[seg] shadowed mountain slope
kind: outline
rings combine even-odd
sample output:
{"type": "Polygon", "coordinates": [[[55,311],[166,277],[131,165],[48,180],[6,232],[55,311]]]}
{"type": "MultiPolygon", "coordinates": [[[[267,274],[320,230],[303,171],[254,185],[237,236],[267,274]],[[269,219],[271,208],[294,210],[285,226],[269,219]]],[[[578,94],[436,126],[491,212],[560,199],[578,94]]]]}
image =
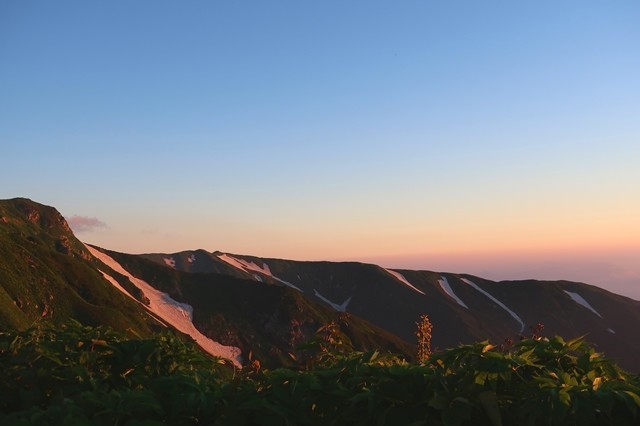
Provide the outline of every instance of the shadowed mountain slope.
{"type": "Polygon", "coordinates": [[[375,324],[409,342],[414,342],[415,321],[423,314],[428,314],[433,325],[432,345],[442,348],[484,339],[500,343],[509,338],[516,340],[522,335],[530,335],[532,325],[543,323],[545,335],[559,334],[568,337],[586,335],[587,339],[626,368],[640,372],[640,342],[635,336],[635,327],[640,324],[640,302],[610,292],[588,284],[565,281],[540,281],[532,280],[495,282],[470,275],[426,271],[388,270],[375,265],[352,262],[307,262],[262,258],[218,252],[209,253],[199,250],[170,254],[152,254],[140,256],[172,269],[188,272],[210,270],[235,276],[241,276],[267,286],[289,287],[308,298],[338,311],[345,311],[375,324]]]}
{"type": "Polygon", "coordinates": [[[392,333],[348,313],[341,313],[323,303],[305,296],[302,292],[281,283],[270,284],[253,279],[239,278],[216,273],[188,273],[150,260],[145,257],[108,251],[107,253],[123,265],[128,271],[176,299],[192,305],[194,310],[194,322],[200,330],[223,344],[240,347],[246,355],[251,351],[253,356],[272,365],[290,363],[289,354],[294,351],[296,345],[309,339],[319,327],[333,321],[338,322],[354,348],[361,350],[382,349],[406,355],[414,353],[413,345],[399,338],[392,333]]]}

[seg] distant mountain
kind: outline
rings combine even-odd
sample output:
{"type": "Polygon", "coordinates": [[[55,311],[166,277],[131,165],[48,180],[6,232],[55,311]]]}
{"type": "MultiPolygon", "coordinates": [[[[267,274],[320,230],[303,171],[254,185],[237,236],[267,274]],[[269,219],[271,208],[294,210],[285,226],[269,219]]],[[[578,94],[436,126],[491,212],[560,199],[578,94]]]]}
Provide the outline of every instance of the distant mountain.
{"type": "Polygon", "coordinates": [[[106,324],[119,330],[144,336],[168,327],[193,338],[208,352],[231,359],[237,364],[255,357],[270,367],[289,363],[296,345],[311,337],[320,326],[332,322],[338,323],[355,349],[380,348],[409,356],[413,353],[415,324],[422,314],[427,314],[433,325],[432,346],[441,348],[487,339],[497,343],[529,334],[531,324],[544,323],[546,335],[559,334],[568,338],[582,335],[625,368],[640,372],[640,345],[634,328],[640,325],[640,302],[586,284],[573,282],[511,281],[494,282],[470,275],[408,270],[388,270],[375,265],[352,262],[303,262],[198,250],[169,254],[134,255],[114,252],[81,243],[72,233],[63,217],[54,209],[26,199],[0,200],[0,328],[25,328],[42,317],[59,323],[72,318],[91,325],[106,324]]]}
{"type": "Polygon", "coordinates": [[[415,323],[421,314],[428,314],[433,325],[432,345],[442,348],[485,339],[500,343],[510,338],[516,342],[521,335],[529,335],[533,326],[542,322],[545,328],[543,334],[573,337],[584,335],[602,351],[628,369],[640,372],[640,344],[635,327],[640,326],[640,302],[610,292],[588,284],[565,281],[540,281],[532,280],[495,282],[471,275],[409,270],[389,270],[375,265],[352,262],[303,262],[197,250],[170,254],[147,254],[139,256],[176,271],[199,274],[211,271],[236,277],[242,277],[269,286],[288,287],[310,299],[340,312],[344,311],[375,324],[408,342],[414,342],[415,323]]]}

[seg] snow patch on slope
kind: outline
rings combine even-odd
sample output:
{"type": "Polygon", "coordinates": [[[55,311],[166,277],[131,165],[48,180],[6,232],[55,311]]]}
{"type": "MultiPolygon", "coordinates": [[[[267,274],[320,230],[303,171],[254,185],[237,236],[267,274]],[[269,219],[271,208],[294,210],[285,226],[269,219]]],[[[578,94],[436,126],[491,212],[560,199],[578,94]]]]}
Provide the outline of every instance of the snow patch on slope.
{"type": "Polygon", "coordinates": [[[189,263],[194,263],[196,259],[196,258],[195,254],[193,254],[189,256],[187,260],[188,260],[189,263]]]}
{"type": "Polygon", "coordinates": [[[171,267],[173,268],[177,267],[176,266],[175,258],[174,260],[171,256],[170,258],[163,258],[164,262],[166,265],[171,267]]]}
{"type": "MultiPolygon", "coordinates": [[[[262,268],[253,261],[249,261],[226,254],[222,254],[217,257],[235,268],[236,268],[248,273],[257,272],[270,277],[279,282],[287,286],[295,289],[301,292],[303,292],[300,288],[288,282],[277,277],[272,274],[268,265],[264,262],[262,262],[262,268]]],[[[253,274],[257,281],[263,281],[255,274],[253,274]]]]}
{"type": "Polygon", "coordinates": [[[234,267],[242,270],[246,272],[250,271],[254,272],[258,272],[268,276],[272,276],[271,272],[268,266],[264,262],[262,267],[258,266],[257,264],[252,261],[250,262],[243,259],[237,258],[227,254],[222,254],[217,257],[234,267]]]}
{"type": "Polygon", "coordinates": [[[398,272],[388,269],[383,268],[385,271],[395,277],[396,279],[415,291],[424,295],[425,295],[425,293],[414,286],[401,274],[398,272]]]}
{"type": "Polygon", "coordinates": [[[613,329],[609,328],[608,327],[607,331],[612,334],[616,334],[616,333],[613,329]]]}
{"type": "Polygon", "coordinates": [[[518,321],[521,327],[519,332],[521,333],[524,331],[525,325],[521,318],[513,311],[497,299],[487,292],[471,281],[465,278],[461,278],[461,280],[486,296],[503,309],[509,313],[512,317],[518,321]]]}
{"type": "Polygon", "coordinates": [[[453,291],[446,277],[442,276],[441,277],[438,281],[442,289],[447,295],[453,299],[461,306],[467,309],[468,309],[468,307],[453,291]]]}
{"type": "Polygon", "coordinates": [[[350,297],[343,302],[343,303],[339,305],[330,301],[330,300],[321,295],[315,288],[314,292],[316,296],[317,297],[325,302],[335,309],[336,311],[341,312],[345,312],[348,305],[352,298],[353,297],[350,297]]]}
{"type": "Polygon", "coordinates": [[[153,313],[148,306],[138,300],[134,297],[127,291],[111,276],[100,270],[97,270],[102,274],[104,278],[108,281],[127,296],[140,305],[145,309],[150,312],[150,315],[157,321],[165,327],[168,327],[168,325],[154,314],[153,313]]]}
{"type": "Polygon", "coordinates": [[[567,290],[563,290],[573,301],[582,306],[588,309],[594,313],[595,314],[602,318],[602,315],[599,314],[584,298],[577,293],[568,291],[567,290]]]}
{"type": "Polygon", "coordinates": [[[112,277],[101,270],[97,270],[103,275],[103,277],[108,281],[115,287],[127,296],[133,300],[139,303],[141,303],[136,299],[127,291],[112,277]]]}
{"type": "Polygon", "coordinates": [[[109,256],[91,247],[86,245],[91,254],[115,271],[125,276],[137,287],[143,292],[145,297],[150,301],[149,308],[153,313],[180,331],[190,336],[206,351],[213,355],[229,359],[237,366],[241,368],[241,350],[236,347],[222,345],[206,336],[196,329],[192,321],[193,308],[187,304],[179,302],[173,299],[167,294],[156,289],[145,281],[135,277],[123,268],[119,263],[109,256]]]}

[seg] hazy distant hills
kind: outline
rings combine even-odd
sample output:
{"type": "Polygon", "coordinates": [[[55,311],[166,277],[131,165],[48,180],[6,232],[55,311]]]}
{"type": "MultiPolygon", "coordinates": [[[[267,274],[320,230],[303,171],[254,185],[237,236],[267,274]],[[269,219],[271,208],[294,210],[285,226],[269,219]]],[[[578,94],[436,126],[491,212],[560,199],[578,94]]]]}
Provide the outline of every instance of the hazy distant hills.
{"type": "Polygon", "coordinates": [[[106,324],[118,329],[147,334],[167,326],[192,336],[206,350],[240,361],[251,355],[273,365],[287,362],[290,352],[297,343],[311,336],[318,327],[331,321],[341,322],[353,344],[358,349],[381,348],[405,354],[413,352],[415,323],[422,314],[428,314],[433,325],[433,346],[442,348],[473,341],[489,339],[496,343],[528,334],[530,325],[544,323],[544,335],[559,334],[567,338],[582,335],[625,368],[640,372],[640,345],[635,327],[640,326],[640,302],[586,284],[563,281],[547,282],[530,280],[494,282],[470,275],[408,270],[388,270],[375,265],[352,262],[303,262],[198,250],[169,254],[131,255],[85,246],[77,240],[57,210],[24,199],[0,200],[0,328],[24,328],[43,316],[59,322],[71,317],[90,324],[106,324]]]}

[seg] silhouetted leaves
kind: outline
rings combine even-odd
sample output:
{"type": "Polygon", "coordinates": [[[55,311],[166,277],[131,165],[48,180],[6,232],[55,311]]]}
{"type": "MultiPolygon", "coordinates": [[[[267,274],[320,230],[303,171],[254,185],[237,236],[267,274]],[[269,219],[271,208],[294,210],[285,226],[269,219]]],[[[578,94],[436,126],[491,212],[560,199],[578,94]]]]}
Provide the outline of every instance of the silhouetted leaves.
{"type": "Polygon", "coordinates": [[[640,423],[640,381],[591,349],[582,339],[565,341],[561,337],[524,339],[506,351],[487,342],[461,346],[432,355],[421,364],[410,363],[392,354],[375,351],[353,352],[335,325],[322,328],[314,340],[303,346],[299,369],[234,369],[232,365],[205,355],[193,345],[166,333],[151,339],[130,340],[106,328],[92,328],[73,323],[57,329],[44,326],[24,332],[0,332],[0,424],[72,424],[121,425],[188,424],[260,424],[264,425],[345,424],[524,425],[606,424],[631,425],[640,423]]]}

